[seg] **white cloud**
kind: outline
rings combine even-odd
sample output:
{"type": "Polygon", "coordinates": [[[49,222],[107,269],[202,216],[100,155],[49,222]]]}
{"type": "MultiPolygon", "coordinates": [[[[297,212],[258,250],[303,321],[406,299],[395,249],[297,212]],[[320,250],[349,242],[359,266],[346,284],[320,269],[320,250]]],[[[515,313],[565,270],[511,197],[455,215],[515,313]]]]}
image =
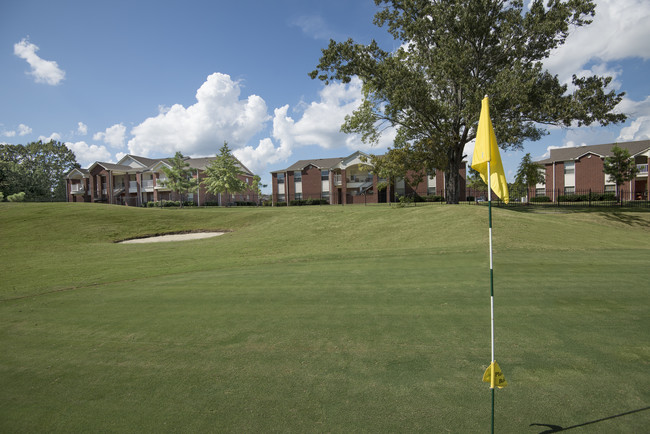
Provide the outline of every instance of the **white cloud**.
{"type": "Polygon", "coordinates": [[[362,102],[361,81],[358,79],[354,79],[348,84],[337,83],[326,86],[320,91],[320,101],[309,104],[304,111],[300,119],[296,121],[287,114],[289,106],[285,106],[275,110],[273,126],[273,136],[287,147],[315,145],[328,149],[344,147],[355,149],[362,147],[361,139],[355,135],[347,135],[339,130],[345,119],[345,116],[351,114],[362,102]]]}
{"type": "Polygon", "coordinates": [[[38,83],[45,83],[51,85],[58,85],[65,77],[65,72],[59,68],[57,62],[53,61],[48,61],[40,58],[36,53],[39,49],[39,47],[27,41],[27,39],[23,39],[18,43],[14,44],[14,54],[19,57],[27,61],[31,68],[30,74],[35,77],[35,81],[38,83]]]}
{"type": "Polygon", "coordinates": [[[617,141],[629,141],[646,140],[650,139],[650,116],[642,116],[632,121],[631,125],[622,129],[619,136],[618,135],[617,141]]]}
{"type": "Polygon", "coordinates": [[[126,127],[120,123],[121,124],[116,124],[108,128],[103,132],[99,132],[93,135],[93,140],[99,140],[103,141],[113,148],[121,148],[125,145],[126,127]]]}
{"type": "Polygon", "coordinates": [[[246,167],[255,173],[262,173],[266,166],[287,160],[291,156],[292,152],[290,148],[285,145],[282,145],[276,148],[269,137],[259,141],[258,147],[248,146],[238,149],[232,152],[246,167]]]}
{"type": "Polygon", "coordinates": [[[101,161],[108,162],[112,161],[111,153],[107,149],[105,146],[89,145],[84,141],[77,142],[66,142],[65,144],[75,155],[78,163],[83,167],[88,167],[96,161],[101,161]]]}
{"type": "Polygon", "coordinates": [[[647,24],[650,18],[650,3],[646,0],[597,0],[596,15],[590,25],[576,29],[568,38],[565,44],[553,52],[544,65],[552,72],[558,74],[561,81],[570,80],[572,74],[583,71],[583,66],[591,61],[598,60],[602,62],[608,62],[631,57],[650,58],[650,46],[647,42],[650,38],[650,28],[647,24]]]}
{"type": "Polygon", "coordinates": [[[37,140],[46,143],[50,141],[61,141],[62,139],[60,134],[55,132],[50,135],[51,136],[45,137],[47,136],[40,135],[37,140]]]}
{"type": "Polygon", "coordinates": [[[27,135],[32,133],[32,128],[24,124],[19,124],[18,129],[18,131],[11,130],[9,131],[3,131],[3,135],[7,137],[15,137],[16,135],[23,136],[27,135]]]}
{"type": "Polygon", "coordinates": [[[18,133],[20,136],[24,136],[32,133],[32,128],[29,127],[29,126],[22,124],[20,124],[18,128],[18,133]]]}
{"type": "Polygon", "coordinates": [[[227,141],[232,149],[237,149],[246,145],[251,138],[262,130],[266,122],[270,119],[265,101],[257,95],[252,95],[244,100],[239,99],[241,91],[239,83],[231,80],[230,76],[218,73],[210,75],[196,93],[197,102],[186,108],[178,103],[168,108],[160,108],[159,115],[147,119],[132,129],[131,133],[134,137],[128,141],[129,153],[145,156],[156,154],[172,155],[179,150],[188,155],[215,155],[223,142],[227,141]]]}
{"type": "Polygon", "coordinates": [[[80,135],[86,135],[87,133],[87,125],[86,125],[82,122],[78,122],[78,124],[77,133],[80,135]]]}

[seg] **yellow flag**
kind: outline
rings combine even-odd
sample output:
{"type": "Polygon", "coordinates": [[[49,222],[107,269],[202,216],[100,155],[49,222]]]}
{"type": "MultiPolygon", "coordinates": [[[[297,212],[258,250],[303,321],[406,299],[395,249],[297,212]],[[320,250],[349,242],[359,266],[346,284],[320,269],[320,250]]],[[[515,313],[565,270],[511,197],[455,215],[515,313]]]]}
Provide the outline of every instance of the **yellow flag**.
{"type": "Polygon", "coordinates": [[[501,160],[498,146],[489,113],[489,101],[487,95],[482,101],[482,107],[477,131],[476,140],[471,167],[479,172],[483,181],[491,187],[492,191],[507,204],[509,201],[509,197],[507,183],[501,160]],[[490,182],[488,182],[488,169],[487,164],[490,160],[490,182]]]}
{"type": "Polygon", "coordinates": [[[494,360],[486,370],[483,376],[483,382],[487,382],[491,384],[491,388],[497,387],[502,388],[507,386],[507,382],[497,362],[494,360]],[[494,372],[494,375],[491,373],[494,372]]]}

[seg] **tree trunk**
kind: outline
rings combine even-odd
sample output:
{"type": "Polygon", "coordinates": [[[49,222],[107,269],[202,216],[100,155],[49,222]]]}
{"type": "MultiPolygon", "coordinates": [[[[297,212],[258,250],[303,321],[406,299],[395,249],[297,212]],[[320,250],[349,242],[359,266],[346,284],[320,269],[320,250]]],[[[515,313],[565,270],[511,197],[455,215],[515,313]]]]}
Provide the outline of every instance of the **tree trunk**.
{"type": "Polygon", "coordinates": [[[456,145],[448,150],[447,156],[448,160],[448,164],[445,173],[445,198],[447,204],[458,204],[460,197],[460,175],[459,171],[461,166],[463,154],[464,145],[456,145]]]}

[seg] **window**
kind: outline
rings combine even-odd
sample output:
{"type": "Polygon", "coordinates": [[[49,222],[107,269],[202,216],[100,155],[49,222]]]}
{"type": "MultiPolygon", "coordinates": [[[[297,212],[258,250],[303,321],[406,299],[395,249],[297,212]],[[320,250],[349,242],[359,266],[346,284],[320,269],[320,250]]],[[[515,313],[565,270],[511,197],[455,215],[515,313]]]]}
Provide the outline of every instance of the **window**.
{"type": "Polygon", "coordinates": [[[300,193],[295,193],[295,200],[301,200],[302,198],[302,194],[300,193]]]}
{"type": "Polygon", "coordinates": [[[615,193],[615,184],[610,184],[612,185],[605,185],[604,191],[610,193],[615,193]]]}
{"type": "Polygon", "coordinates": [[[302,174],[301,171],[294,171],[294,181],[297,182],[301,182],[301,178],[302,174]]]}
{"type": "Polygon", "coordinates": [[[321,179],[322,181],[326,181],[329,180],[329,170],[321,170],[321,179]]]}
{"type": "Polygon", "coordinates": [[[564,173],[565,175],[570,174],[574,174],[575,172],[575,162],[569,161],[565,161],[564,164],[564,173]]]}
{"type": "Polygon", "coordinates": [[[284,184],[285,178],[284,173],[278,173],[277,176],[277,183],[280,184],[284,184]]]}
{"type": "Polygon", "coordinates": [[[285,200],[285,195],[283,194],[278,194],[278,201],[280,202],[284,202],[285,200]]]}
{"type": "Polygon", "coordinates": [[[564,194],[574,194],[575,192],[575,187],[565,187],[564,190],[564,194]]]}
{"type": "Polygon", "coordinates": [[[545,188],[537,188],[535,193],[536,197],[539,197],[546,196],[546,192],[545,188]]]}
{"type": "Polygon", "coordinates": [[[328,192],[322,192],[321,197],[321,199],[324,199],[329,201],[330,195],[330,193],[328,192]]]}

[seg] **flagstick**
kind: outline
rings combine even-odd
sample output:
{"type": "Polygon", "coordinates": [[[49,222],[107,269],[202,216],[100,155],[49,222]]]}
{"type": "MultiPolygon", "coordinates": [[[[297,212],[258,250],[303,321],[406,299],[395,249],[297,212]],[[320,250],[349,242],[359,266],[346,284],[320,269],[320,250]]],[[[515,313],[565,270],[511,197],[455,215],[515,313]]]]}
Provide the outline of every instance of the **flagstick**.
{"type": "Polygon", "coordinates": [[[494,386],[495,388],[495,368],[494,364],[495,360],[495,350],[494,327],[494,299],[493,276],[493,259],[492,236],[492,229],[491,182],[490,162],[489,159],[487,163],[488,181],[488,193],[489,215],[489,250],[490,274],[491,318],[491,399],[492,403],[491,424],[491,432],[494,433],[495,393],[494,386]]]}

